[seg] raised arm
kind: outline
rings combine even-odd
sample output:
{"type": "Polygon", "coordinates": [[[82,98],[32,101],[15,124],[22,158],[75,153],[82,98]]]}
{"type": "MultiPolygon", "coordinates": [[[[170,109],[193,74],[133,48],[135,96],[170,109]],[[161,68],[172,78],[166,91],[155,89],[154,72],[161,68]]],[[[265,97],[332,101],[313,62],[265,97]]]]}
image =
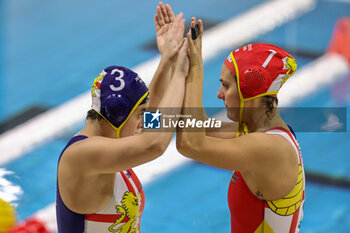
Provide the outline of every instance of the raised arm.
{"type": "MultiPolygon", "coordinates": [[[[190,69],[189,76],[186,81],[186,94],[184,100],[182,115],[191,114],[191,112],[187,110],[196,109],[202,109],[200,112],[196,111],[196,119],[208,120],[208,117],[203,107],[203,102],[202,98],[203,94],[203,81],[204,77],[203,72],[202,45],[203,27],[203,23],[199,19],[197,24],[195,17],[191,18],[191,28],[195,28],[196,23],[199,27],[199,34],[197,39],[192,40],[191,35],[191,31],[189,31],[187,35],[189,43],[191,43],[190,58],[190,69]]],[[[220,138],[234,138],[236,133],[237,123],[231,122],[222,122],[222,125],[220,129],[208,130],[204,133],[208,136],[220,138]]]]}
{"type": "Polygon", "coordinates": [[[181,42],[183,38],[184,28],[184,24],[185,20],[181,18],[183,14],[181,13],[175,17],[172,9],[169,4],[164,5],[161,1],[157,7],[157,13],[154,18],[155,27],[157,35],[157,43],[159,51],[161,55],[161,59],[152,81],[149,87],[150,91],[150,107],[156,107],[158,106],[166,88],[170,81],[172,73],[174,72],[177,57],[177,53],[176,49],[181,42]]]}
{"type": "MultiPolygon", "coordinates": [[[[274,136],[261,133],[254,133],[236,138],[225,139],[208,136],[205,131],[190,132],[183,129],[178,129],[176,142],[178,151],[182,154],[188,157],[213,166],[230,170],[249,171],[253,170],[258,172],[263,170],[272,164],[277,164],[273,161],[281,159],[278,155],[285,146],[289,146],[285,139],[279,136],[274,136]],[[273,146],[274,150],[270,150],[273,146]]],[[[191,115],[188,109],[191,108],[202,107],[202,93],[203,75],[202,46],[203,25],[200,19],[197,23],[200,29],[199,36],[196,40],[192,40],[189,31],[187,38],[189,45],[189,54],[190,66],[189,75],[186,81],[186,87],[182,115],[191,115]]],[[[191,26],[195,26],[196,19],[192,18],[191,26]]]]}
{"type": "MultiPolygon", "coordinates": [[[[118,139],[114,139],[103,137],[92,137],[76,143],[69,147],[65,152],[65,156],[62,157],[60,164],[65,163],[65,169],[81,169],[82,174],[93,174],[114,173],[118,171],[125,170],[155,159],[163,153],[168,145],[174,133],[175,128],[169,128],[169,130],[156,132],[144,132],[139,135],[131,136],[118,139]]],[[[185,38],[182,43],[179,44],[177,49],[178,53],[178,58],[177,65],[172,78],[159,104],[159,108],[168,108],[173,110],[172,114],[180,114],[185,88],[185,80],[188,74],[188,60],[187,53],[188,45],[185,38]]]]}

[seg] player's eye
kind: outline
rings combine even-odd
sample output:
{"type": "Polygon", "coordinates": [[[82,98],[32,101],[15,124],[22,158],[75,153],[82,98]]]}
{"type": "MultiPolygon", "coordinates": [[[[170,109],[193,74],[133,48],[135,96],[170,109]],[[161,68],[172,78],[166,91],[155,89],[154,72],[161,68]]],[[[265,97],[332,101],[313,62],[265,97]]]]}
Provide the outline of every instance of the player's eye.
{"type": "Polygon", "coordinates": [[[145,111],[145,109],[141,109],[140,114],[139,112],[139,117],[143,117],[143,115],[145,111]]]}

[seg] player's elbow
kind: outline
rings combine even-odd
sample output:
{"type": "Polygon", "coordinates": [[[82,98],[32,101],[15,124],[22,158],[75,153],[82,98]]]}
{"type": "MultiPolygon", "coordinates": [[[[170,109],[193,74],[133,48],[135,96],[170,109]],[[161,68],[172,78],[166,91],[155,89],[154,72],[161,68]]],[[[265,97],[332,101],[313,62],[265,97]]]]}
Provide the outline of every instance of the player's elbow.
{"type": "Polygon", "coordinates": [[[176,143],[176,147],[179,153],[180,153],[184,156],[190,158],[194,158],[197,153],[196,152],[198,149],[199,145],[198,145],[191,140],[184,138],[186,137],[180,137],[182,138],[177,138],[176,143]]]}
{"type": "Polygon", "coordinates": [[[168,144],[168,143],[161,139],[157,137],[151,137],[153,136],[147,138],[150,140],[146,140],[145,143],[146,150],[154,156],[154,158],[156,158],[163,154],[167,148],[168,144]]]}
{"type": "Polygon", "coordinates": [[[191,153],[189,153],[189,148],[187,147],[188,146],[181,143],[178,143],[177,141],[176,145],[177,151],[181,154],[186,157],[191,158],[191,153]]]}
{"type": "Polygon", "coordinates": [[[160,142],[162,143],[157,143],[155,146],[155,150],[154,148],[155,153],[157,156],[157,157],[163,154],[167,148],[168,147],[168,143],[160,142]]]}

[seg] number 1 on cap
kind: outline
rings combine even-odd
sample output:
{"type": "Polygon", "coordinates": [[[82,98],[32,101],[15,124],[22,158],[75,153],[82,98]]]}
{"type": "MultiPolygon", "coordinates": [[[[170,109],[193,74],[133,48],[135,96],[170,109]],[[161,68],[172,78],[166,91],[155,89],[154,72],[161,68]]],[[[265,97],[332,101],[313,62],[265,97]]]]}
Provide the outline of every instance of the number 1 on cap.
{"type": "Polygon", "coordinates": [[[268,65],[272,58],[277,52],[273,50],[270,49],[269,51],[272,52],[270,54],[265,61],[262,66],[264,68],[266,68],[267,64],[268,65]]]}

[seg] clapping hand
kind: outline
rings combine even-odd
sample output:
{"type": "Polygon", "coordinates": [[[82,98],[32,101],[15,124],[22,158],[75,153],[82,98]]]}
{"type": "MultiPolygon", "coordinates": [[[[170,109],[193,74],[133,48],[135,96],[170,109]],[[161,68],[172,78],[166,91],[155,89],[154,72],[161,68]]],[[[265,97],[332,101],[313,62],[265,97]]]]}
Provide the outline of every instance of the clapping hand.
{"type": "Polygon", "coordinates": [[[164,5],[161,1],[157,7],[157,13],[154,18],[154,21],[157,34],[157,44],[160,54],[175,63],[176,57],[181,46],[184,30],[184,21],[186,20],[182,19],[183,15],[182,13],[178,14],[175,18],[175,16],[172,9],[169,4],[164,5]]]}

